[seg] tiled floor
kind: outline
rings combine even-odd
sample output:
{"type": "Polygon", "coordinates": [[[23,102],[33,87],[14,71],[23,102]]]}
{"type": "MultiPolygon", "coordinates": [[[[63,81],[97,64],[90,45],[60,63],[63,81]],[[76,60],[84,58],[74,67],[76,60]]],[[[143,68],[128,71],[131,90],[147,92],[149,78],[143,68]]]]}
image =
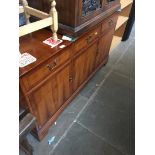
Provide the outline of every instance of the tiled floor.
{"type": "MultiPolygon", "coordinates": [[[[60,116],[57,120],[55,125],[52,126],[49,131],[47,136],[42,140],[44,141],[39,142],[32,136],[28,134],[28,139],[34,148],[34,155],[134,155],[134,140],[135,116],[134,114],[135,110],[135,89],[134,85],[135,67],[135,59],[134,54],[135,50],[134,37],[134,28],[130,37],[128,41],[122,43],[115,49],[111,52],[109,61],[107,65],[99,70],[96,74],[84,88],[80,93],[65,110],[60,116]],[[52,137],[56,137],[51,145],[48,144],[48,140],[52,137]]],[[[24,154],[21,150],[20,155],[24,154]]]]}

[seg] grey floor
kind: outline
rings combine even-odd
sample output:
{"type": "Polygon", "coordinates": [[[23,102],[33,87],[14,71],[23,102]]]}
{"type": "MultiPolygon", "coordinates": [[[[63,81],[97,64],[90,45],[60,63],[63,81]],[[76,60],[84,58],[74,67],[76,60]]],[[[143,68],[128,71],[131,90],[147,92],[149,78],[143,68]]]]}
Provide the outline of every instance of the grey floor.
{"type": "MultiPolygon", "coordinates": [[[[50,128],[47,136],[39,143],[32,135],[28,135],[28,140],[32,145],[34,149],[34,155],[134,155],[135,135],[134,129],[135,127],[135,86],[134,82],[135,72],[135,46],[134,27],[128,41],[122,43],[110,53],[110,56],[108,64],[100,69],[96,74],[72,102],[64,111],[57,120],[55,124],[50,128]],[[48,142],[53,136],[54,141],[49,145],[48,142]]],[[[24,154],[20,149],[20,155],[24,154]]]]}

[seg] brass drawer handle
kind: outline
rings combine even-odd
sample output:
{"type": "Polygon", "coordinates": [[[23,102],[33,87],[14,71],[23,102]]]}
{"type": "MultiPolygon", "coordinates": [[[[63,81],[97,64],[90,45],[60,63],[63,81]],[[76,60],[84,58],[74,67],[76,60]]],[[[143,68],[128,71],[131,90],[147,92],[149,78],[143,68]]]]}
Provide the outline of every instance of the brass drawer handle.
{"type": "Polygon", "coordinates": [[[112,26],[113,24],[113,20],[111,18],[108,22],[109,26],[112,26]]]}
{"type": "Polygon", "coordinates": [[[57,65],[57,61],[56,58],[52,64],[48,64],[47,67],[50,71],[54,69],[57,65]]]}
{"type": "Polygon", "coordinates": [[[50,64],[48,64],[47,67],[51,72],[52,69],[52,65],[50,64]]]}

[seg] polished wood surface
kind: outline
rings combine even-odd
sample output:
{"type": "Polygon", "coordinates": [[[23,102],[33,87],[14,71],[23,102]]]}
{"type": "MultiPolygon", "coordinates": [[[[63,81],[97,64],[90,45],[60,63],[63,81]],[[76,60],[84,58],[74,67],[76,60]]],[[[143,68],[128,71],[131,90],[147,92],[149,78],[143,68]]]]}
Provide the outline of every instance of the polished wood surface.
{"type": "Polygon", "coordinates": [[[95,43],[86,50],[81,53],[83,54],[78,55],[75,59],[74,57],[73,64],[73,68],[74,72],[73,77],[74,81],[73,79],[73,91],[76,91],[79,87],[89,76],[93,71],[95,69],[94,66],[95,60],[97,49],[97,45],[98,45],[96,41],[95,43]]]}
{"type": "Polygon", "coordinates": [[[112,41],[114,30],[115,29],[111,29],[111,30],[106,33],[106,34],[102,36],[99,42],[99,46],[98,49],[99,47],[96,59],[96,66],[100,65],[104,59],[106,59],[108,57],[109,53],[110,46],[112,41]]]}
{"type": "MultiPolygon", "coordinates": [[[[37,32],[35,32],[20,39],[20,49],[21,53],[28,52],[37,58],[37,61],[23,68],[20,68],[20,85],[21,91],[24,97],[29,111],[36,117],[37,121],[36,128],[33,132],[40,141],[47,133],[49,128],[59,115],[81,89],[95,73],[100,67],[106,63],[108,59],[110,46],[114,32],[116,23],[118,17],[118,13],[116,13],[111,16],[105,20],[94,26],[91,30],[84,33],[74,42],[65,41],[60,45],[64,44],[66,47],[60,50],[59,46],[52,49],[50,46],[44,44],[42,41],[50,37],[51,33],[50,31],[45,29],[37,32]],[[103,25],[106,25],[104,30],[103,25]],[[110,20],[112,23],[108,24],[110,20]]],[[[59,38],[63,37],[60,34],[59,38]]]]}
{"type": "Polygon", "coordinates": [[[77,52],[84,48],[87,48],[92,42],[93,41],[98,37],[99,37],[101,30],[101,26],[98,26],[92,30],[84,35],[84,36],[77,40],[75,46],[75,52],[77,52]]]}
{"type": "Polygon", "coordinates": [[[67,49],[62,52],[61,53],[61,50],[59,54],[57,54],[51,58],[41,65],[40,66],[40,67],[31,72],[27,74],[23,77],[23,84],[24,84],[27,91],[34,87],[35,86],[48,76],[52,73],[56,71],[58,67],[59,68],[62,65],[68,60],[69,60],[70,56],[70,52],[69,49],[67,49]]]}
{"type": "MultiPolygon", "coordinates": [[[[23,68],[20,68],[20,76],[24,75],[38,66],[49,59],[56,54],[62,51],[62,49],[58,47],[65,44],[66,48],[71,45],[71,42],[67,41],[63,41],[60,45],[53,48],[43,43],[43,41],[50,37],[52,37],[52,32],[50,30],[46,29],[41,29],[43,30],[40,30],[22,37],[19,40],[19,45],[20,43],[19,49],[21,54],[27,52],[31,54],[32,55],[37,58],[37,61],[23,68]]],[[[58,38],[61,39],[62,37],[62,35],[58,35],[58,38]]]]}
{"type": "Polygon", "coordinates": [[[70,75],[70,66],[69,64],[63,68],[60,72],[56,74],[51,77],[29,95],[29,101],[34,104],[32,106],[34,114],[37,118],[38,125],[38,129],[40,129],[55,113],[61,106],[70,96],[71,95],[70,86],[70,79],[69,81],[70,75]]]}

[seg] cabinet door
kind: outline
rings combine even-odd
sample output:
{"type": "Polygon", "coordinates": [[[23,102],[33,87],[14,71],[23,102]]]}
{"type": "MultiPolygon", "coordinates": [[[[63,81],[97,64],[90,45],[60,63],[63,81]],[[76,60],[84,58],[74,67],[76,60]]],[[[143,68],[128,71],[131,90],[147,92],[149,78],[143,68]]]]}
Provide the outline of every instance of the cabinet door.
{"type": "Polygon", "coordinates": [[[36,90],[29,96],[29,98],[33,111],[33,112],[37,119],[38,127],[41,128],[41,126],[49,120],[61,106],[70,96],[71,95],[70,90],[70,84],[69,80],[70,72],[70,65],[67,65],[66,67],[61,70],[61,71],[54,75],[44,83],[36,90]]]}
{"type": "Polygon", "coordinates": [[[81,84],[86,80],[95,68],[95,59],[97,50],[98,42],[95,43],[89,47],[89,48],[82,52],[82,54],[81,54],[73,60],[73,72],[74,70],[73,77],[73,91],[76,91],[81,84]]]}
{"type": "Polygon", "coordinates": [[[113,36],[114,32],[114,28],[110,30],[100,38],[99,42],[99,46],[96,59],[96,67],[102,63],[107,57],[109,54],[109,52],[113,36]]]}

